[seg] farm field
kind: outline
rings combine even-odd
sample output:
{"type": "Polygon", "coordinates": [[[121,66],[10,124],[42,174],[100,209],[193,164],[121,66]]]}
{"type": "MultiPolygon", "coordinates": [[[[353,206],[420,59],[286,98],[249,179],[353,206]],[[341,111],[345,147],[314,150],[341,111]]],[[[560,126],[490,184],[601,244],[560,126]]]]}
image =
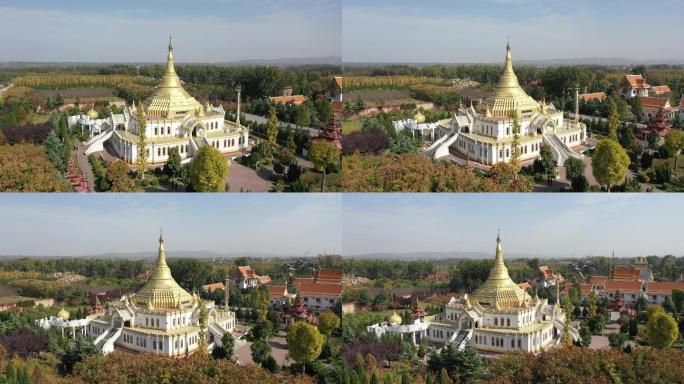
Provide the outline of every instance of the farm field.
{"type": "Polygon", "coordinates": [[[88,88],[82,87],[78,87],[74,88],[69,88],[57,90],[47,89],[38,89],[31,92],[29,97],[36,102],[41,102],[50,97],[54,97],[59,93],[65,99],[80,97],[80,98],[97,97],[115,97],[115,91],[113,88],[105,87],[88,88]]]}
{"type": "Polygon", "coordinates": [[[347,135],[357,131],[360,131],[362,128],[362,124],[360,120],[350,120],[348,121],[343,121],[342,124],[342,131],[343,135],[347,135]]]}

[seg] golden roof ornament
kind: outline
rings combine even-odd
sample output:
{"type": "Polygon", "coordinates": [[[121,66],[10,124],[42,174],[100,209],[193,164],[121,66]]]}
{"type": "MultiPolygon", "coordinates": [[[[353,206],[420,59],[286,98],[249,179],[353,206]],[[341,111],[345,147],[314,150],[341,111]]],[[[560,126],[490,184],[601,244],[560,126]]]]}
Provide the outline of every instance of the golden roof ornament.
{"type": "Polygon", "coordinates": [[[388,317],[388,321],[390,324],[401,325],[403,321],[402,317],[396,313],[396,310],[393,310],[393,313],[388,317]]]}

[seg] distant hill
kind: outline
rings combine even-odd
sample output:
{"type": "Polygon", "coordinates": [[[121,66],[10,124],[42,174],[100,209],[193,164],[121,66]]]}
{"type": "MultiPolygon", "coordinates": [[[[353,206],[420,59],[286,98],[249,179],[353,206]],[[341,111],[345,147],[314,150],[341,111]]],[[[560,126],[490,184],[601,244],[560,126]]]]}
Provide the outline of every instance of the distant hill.
{"type": "MultiPolygon", "coordinates": [[[[331,65],[340,66],[342,62],[341,57],[335,56],[329,56],[325,57],[289,58],[263,59],[252,59],[224,62],[176,62],[177,65],[206,65],[229,66],[295,66],[318,65],[331,65]]],[[[12,61],[0,61],[0,68],[50,67],[96,66],[115,65],[130,65],[134,66],[153,65],[157,64],[165,66],[166,62],[34,62],[12,61]]]]}
{"type": "MultiPolygon", "coordinates": [[[[648,65],[684,65],[684,60],[669,59],[640,60],[625,58],[608,58],[592,57],[590,58],[576,58],[554,59],[534,60],[514,59],[514,66],[576,66],[625,66],[648,65]]],[[[495,62],[344,62],[343,65],[356,66],[372,66],[401,65],[428,66],[434,65],[455,66],[482,65],[496,65],[501,66],[503,62],[497,61],[495,62]]]]}
{"type": "MultiPolygon", "coordinates": [[[[460,259],[494,259],[494,254],[490,252],[470,251],[450,251],[448,252],[419,252],[397,253],[375,253],[352,255],[344,255],[343,258],[348,259],[381,259],[386,260],[390,259],[403,260],[429,260],[460,259]]],[[[531,258],[550,258],[547,256],[524,254],[506,254],[506,259],[531,258]]]]}
{"type": "MultiPolygon", "coordinates": [[[[241,257],[264,258],[292,258],[317,257],[317,254],[294,255],[261,253],[239,252],[222,253],[210,251],[166,251],[167,258],[186,258],[209,259],[225,259],[241,257]]],[[[130,260],[149,259],[157,258],[157,252],[143,252],[121,253],[110,252],[112,253],[106,253],[91,255],[57,256],[51,255],[0,255],[0,259],[35,258],[66,258],[70,257],[79,258],[110,259],[126,259],[130,260]]]]}

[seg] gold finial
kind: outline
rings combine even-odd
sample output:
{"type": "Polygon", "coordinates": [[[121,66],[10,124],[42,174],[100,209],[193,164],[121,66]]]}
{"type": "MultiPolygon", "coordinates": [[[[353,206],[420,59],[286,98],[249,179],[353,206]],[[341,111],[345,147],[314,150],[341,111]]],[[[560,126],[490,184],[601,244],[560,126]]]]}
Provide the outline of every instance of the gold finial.
{"type": "Polygon", "coordinates": [[[510,36],[508,36],[507,41],[507,45],[506,47],[507,51],[510,51],[511,47],[510,42],[510,36]]]}
{"type": "Polygon", "coordinates": [[[169,51],[172,51],[173,50],[172,41],[172,35],[170,32],[169,37],[169,43],[168,47],[169,51]]]}
{"type": "Polygon", "coordinates": [[[497,243],[500,243],[501,241],[500,233],[500,229],[497,229],[497,240],[496,238],[497,243]]]}

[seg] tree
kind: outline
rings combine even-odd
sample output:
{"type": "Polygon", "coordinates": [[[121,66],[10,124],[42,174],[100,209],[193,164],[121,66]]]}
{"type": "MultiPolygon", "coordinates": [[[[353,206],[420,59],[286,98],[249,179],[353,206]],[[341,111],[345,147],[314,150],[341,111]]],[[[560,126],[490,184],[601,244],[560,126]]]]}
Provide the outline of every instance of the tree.
{"type": "Polygon", "coordinates": [[[0,130],[0,145],[2,145],[6,144],[7,141],[5,136],[2,130],[0,130]]]}
{"type": "Polygon", "coordinates": [[[521,168],[520,157],[521,153],[520,152],[520,120],[518,112],[514,109],[512,113],[511,118],[513,121],[512,129],[513,133],[513,137],[511,145],[512,147],[512,154],[510,162],[514,173],[514,179],[516,178],[521,168]]]}
{"type": "Polygon", "coordinates": [[[269,113],[266,130],[268,155],[270,156],[274,152],[277,147],[277,138],[279,122],[277,116],[275,106],[270,106],[269,113]]]}
{"type": "Polygon", "coordinates": [[[608,129],[609,137],[614,140],[617,140],[617,133],[619,125],[619,116],[617,106],[614,99],[611,97],[609,102],[608,125],[608,129]]]}
{"type": "Polygon", "coordinates": [[[610,347],[615,348],[621,350],[628,338],[628,335],[624,333],[618,332],[620,333],[616,333],[610,334],[608,338],[610,347]]]}
{"type": "Polygon", "coordinates": [[[537,160],[543,174],[546,178],[549,183],[552,181],[555,176],[556,162],[553,158],[553,154],[550,147],[547,145],[542,145],[540,152],[540,158],[537,160]]]}
{"type": "Polygon", "coordinates": [[[573,180],[581,176],[585,176],[585,167],[583,162],[579,159],[571,157],[565,161],[564,165],[566,169],[566,175],[569,180],[573,180]]]}
{"type": "Polygon", "coordinates": [[[298,321],[293,324],[287,336],[287,341],[290,357],[295,361],[302,364],[303,373],[305,373],[305,364],[315,361],[321,353],[323,344],[323,338],[317,328],[303,321],[298,321]]]}
{"type": "Polygon", "coordinates": [[[606,185],[609,192],[611,186],[621,184],[625,179],[630,160],[629,156],[623,147],[616,141],[608,139],[603,139],[598,142],[593,155],[592,166],[593,173],[597,181],[602,185],[606,185]]]}
{"type": "Polygon", "coordinates": [[[230,333],[226,333],[222,336],[221,341],[222,345],[220,347],[216,345],[212,351],[212,356],[216,359],[231,359],[234,353],[235,343],[234,339],[230,333]]]}
{"type": "Polygon", "coordinates": [[[635,316],[629,319],[628,329],[629,337],[633,338],[637,336],[638,334],[638,322],[635,316]]]}
{"type": "Polygon", "coordinates": [[[69,190],[69,185],[60,174],[54,163],[49,160],[44,149],[36,144],[23,144],[8,145],[0,146],[0,191],[5,192],[64,192],[69,190]]]}
{"type": "Polygon", "coordinates": [[[331,311],[325,311],[320,314],[318,322],[318,326],[319,330],[329,338],[330,334],[336,329],[340,327],[341,322],[339,317],[335,313],[331,311]]]}
{"type": "Polygon", "coordinates": [[[678,337],[679,333],[678,324],[674,317],[664,311],[663,308],[657,305],[651,305],[648,310],[647,335],[649,344],[655,348],[662,349],[671,346],[678,337]]]}
{"type": "Polygon", "coordinates": [[[221,192],[225,191],[225,181],[228,175],[228,166],[224,157],[218,150],[210,146],[206,145],[201,147],[190,163],[189,174],[190,182],[193,190],[200,192],[221,192]]]}
{"type": "Polygon", "coordinates": [[[198,348],[201,354],[206,353],[207,348],[206,333],[207,322],[208,318],[208,314],[206,306],[203,300],[199,300],[199,311],[198,318],[200,331],[199,334],[199,346],[198,348]]]}
{"type": "Polygon", "coordinates": [[[309,156],[316,170],[323,173],[321,188],[321,192],[325,192],[325,181],[327,170],[339,163],[340,153],[338,148],[323,141],[315,141],[311,146],[309,156]]]}
{"type": "Polygon", "coordinates": [[[643,104],[640,98],[641,97],[633,97],[631,100],[631,105],[632,113],[636,116],[637,122],[641,120],[643,113],[643,104]]]}
{"type": "Polygon", "coordinates": [[[403,370],[401,376],[401,384],[411,384],[412,382],[410,377],[407,371],[403,370]]]}
{"type": "Polygon", "coordinates": [[[676,130],[671,130],[665,137],[665,141],[664,145],[669,153],[673,155],[674,159],[674,163],[673,174],[677,172],[678,156],[682,148],[684,148],[684,132],[676,130]]]}
{"type": "Polygon", "coordinates": [[[265,338],[258,338],[251,344],[250,349],[253,361],[259,365],[263,365],[271,355],[272,348],[265,338]]]}
{"type": "Polygon", "coordinates": [[[137,155],[136,164],[137,170],[140,180],[144,180],[144,176],[147,164],[146,134],[146,115],[142,103],[139,103],[137,110],[137,119],[136,119],[139,129],[138,151],[137,155]]]}
{"type": "Polygon", "coordinates": [[[106,178],[110,184],[110,191],[115,192],[127,192],[132,191],[135,185],[133,180],[129,176],[130,169],[127,163],[119,159],[107,165],[106,178]]]}
{"type": "Polygon", "coordinates": [[[580,344],[584,347],[588,347],[591,343],[592,336],[591,332],[587,326],[583,324],[580,327],[579,333],[580,337],[580,344]]]}
{"type": "Polygon", "coordinates": [[[311,118],[309,108],[305,104],[301,104],[296,107],[295,116],[295,125],[302,127],[308,127],[311,122],[311,118]]]}
{"type": "Polygon", "coordinates": [[[177,178],[181,176],[182,168],[181,162],[181,158],[177,147],[169,148],[169,155],[166,163],[164,168],[167,175],[172,178],[177,178]]]}

